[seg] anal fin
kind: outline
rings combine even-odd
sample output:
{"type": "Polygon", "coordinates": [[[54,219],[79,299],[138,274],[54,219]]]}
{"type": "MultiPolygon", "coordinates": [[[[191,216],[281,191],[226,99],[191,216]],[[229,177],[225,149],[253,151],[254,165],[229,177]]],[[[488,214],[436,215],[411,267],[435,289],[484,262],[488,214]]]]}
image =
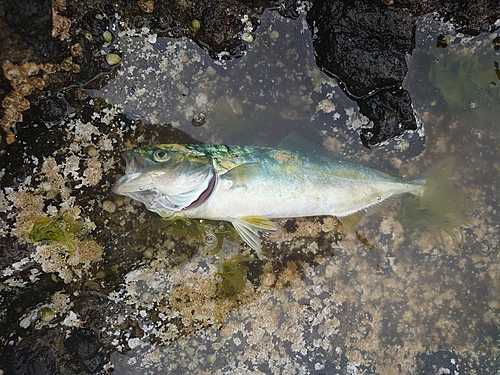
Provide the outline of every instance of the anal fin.
{"type": "Polygon", "coordinates": [[[362,217],[371,215],[371,214],[380,210],[383,208],[388,206],[394,202],[399,196],[391,196],[366,208],[355,212],[349,215],[343,216],[337,216],[338,219],[343,225],[350,234],[355,234],[356,236],[356,231],[355,227],[362,217]]]}
{"type": "Polygon", "coordinates": [[[260,229],[268,231],[274,231],[278,229],[278,228],[275,223],[264,217],[260,216],[244,216],[246,217],[241,217],[237,219],[244,222],[248,225],[254,226],[260,229]]]}
{"type": "Polygon", "coordinates": [[[346,216],[339,216],[338,219],[342,224],[348,232],[348,233],[356,235],[356,231],[355,227],[360,220],[365,214],[365,210],[361,210],[346,216]]]}

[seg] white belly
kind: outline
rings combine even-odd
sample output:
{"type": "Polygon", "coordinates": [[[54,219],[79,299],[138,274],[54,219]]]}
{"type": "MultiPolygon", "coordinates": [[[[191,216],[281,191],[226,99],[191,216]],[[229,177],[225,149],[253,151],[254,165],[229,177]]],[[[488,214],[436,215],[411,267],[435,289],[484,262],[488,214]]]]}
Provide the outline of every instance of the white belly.
{"type": "Polygon", "coordinates": [[[367,208],[392,196],[414,191],[417,186],[410,184],[384,181],[380,182],[352,180],[338,177],[327,174],[310,174],[303,176],[282,173],[281,176],[271,176],[267,174],[256,176],[249,182],[239,184],[227,179],[222,178],[211,196],[204,204],[190,212],[188,216],[208,219],[225,220],[247,216],[260,216],[268,218],[281,218],[323,215],[330,215],[342,217],[367,208]]]}

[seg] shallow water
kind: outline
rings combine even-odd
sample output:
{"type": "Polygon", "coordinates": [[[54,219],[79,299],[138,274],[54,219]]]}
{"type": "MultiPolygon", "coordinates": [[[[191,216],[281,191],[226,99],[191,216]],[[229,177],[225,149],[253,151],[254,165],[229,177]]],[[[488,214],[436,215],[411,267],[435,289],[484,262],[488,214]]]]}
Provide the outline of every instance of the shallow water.
{"type": "MultiPolygon", "coordinates": [[[[441,159],[454,154],[457,164],[451,180],[466,200],[473,201],[473,211],[464,215],[468,227],[454,233],[454,237],[442,232],[442,239],[428,231],[402,227],[396,215],[401,203],[397,203],[363,220],[358,228],[373,246],[373,250],[349,237],[337,243],[326,234],[339,230],[334,224],[318,219],[296,220],[298,236],[288,236],[289,244],[313,253],[327,237],[331,251],[312,261],[300,263],[300,273],[291,261],[281,273],[261,272],[259,284],[249,278],[235,297],[214,297],[212,278],[221,270],[219,257],[231,253],[231,242],[224,243],[217,257],[200,253],[166,274],[161,264],[144,264],[128,281],[127,288],[144,312],[142,323],[147,337],[160,339],[156,346],[145,340],[135,340],[132,351],[113,354],[112,363],[118,373],[183,373],[187,371],[218,373],[378,373],[382,374],[415,373],[448,369],[453,373],[487,373],[499,366],[500,278],[498,243],[498,121],[500,109],[498,54],[492,47],[493,34],[472,38],[454,34],[453,30],[428,18],[419,22],[416,47],[409,61],[410,72],[405,83],[425,129],[370,151],[361,146],[355,130],[367,123],[333,81],[318,70],[314,64],[310,36],[303,17],[296,21],[284,20],[266,12],[248,56],[221,67],[188,41],[158,41],[151,47],[169,55],[164,71],[167,79],[152,85],[143,75],[119,76],[104,89],[105,100],[123,104],[125,112],[155,123],[171,123],[203,142],[270,145],[323,152],[369,163],[407,177],[417,176],[441,159]],[[192,302],[176,306],[183,320],[197,319],[202,327],[184,335],[147,320],[152,306],[144,303],[143,294],[160,293],[152,299],[158,301],[181,295],[192,302]],[[131,86],[149,88],[140,99],[130,100],[114,93],[131,86]],[[198,129],[190,121],[200,111],[206,115],[207,123],[198,129]],[[436,38],[441,33],[451,37],[447,48],[436,48],[436,38]],[[176,56],[184,59],[183,69],[174,69],[176,56]],[[149,278],[155,274],[159,290],[149,278]],[[137,279],[148,285],[140,287],[137,279]]],[[[142,48],[143,37],[128,44],[138,65],[159,63],[156,57],[143,61],[133,48],[142,48]]],[[[169,305],[165,310],[166,316],[176,309],[169,305]]]]}
{"type": "MultiPolygon", "coordinates": [[[[452,235],[419,227],[415,218],[404,215],[405,201],[398,201],[359,222],[358,230],[371,246],[347,236],[334,218],[280,220],[281,232],[264,240],[269,259],[254,259],[226,224],[205,222],[178,223],[168,228],[140,204],[115,199],[122,240],[107,241],[107,254],[142,252],[142,256],[118,283],[120,287],[105,296],[111,306],[98,338],[113,348],[108,369],[113,368],[115,374],[254,373],[319,374],[384,374],[441,373],[478,374],[493,373],[499,368],[500,286],[498,191],[499,182],[498,123],[500,116],[500,56],[490,42],[497,35],[482,35],[472,38],[458,35],[448,26],[427,18],[418,24],[416,48],[409,60],[410,71],[405,82],[422,125],[417,131],[369,151],[361,145],[357,131],[368,123],[332,79],[321,73],[315,65],[310,34],[303,15],[297,20],[283,19],[273,12],[265,12],[248,54],[238,61],[216,62],[187,39],[156,38],[146,31],[122,33],[117,42],[124,55],[118,73],[104,88],[87,92],[123,110],[124,114],[155,126],[170,124],[201,142],[277,146],[366,163],[405,178],[418,177],[451,154],[457,163],[449,179],[465,202],[457,202],[455,216],[448,217],[452,235]],[[436,48],[436,37],[441,34],[450,36],[447,48],[436,48]],[[202,112],[207,122],[197,128],[191,120],[202,112]],[[462,213],[467,226],[458,231],[453,224],[462,213]],[[205,240],[205,250],[197,251],[200,239],[205,240]]],[[[153,138],[130,139],[125,147],[163,142],[161,130],[153,138]]],[[[62,306],[67,315],[62,326],[78,326],[71,318],[72,307],[62,306]]],[[[115,265],[107,262],[105,272],[113,274],[115,265]]],[[[114,233],[100,233],[101,238],[113,237],[114,233]]],[[[66,166],[65,176],[74,173],[66,166]]]]}

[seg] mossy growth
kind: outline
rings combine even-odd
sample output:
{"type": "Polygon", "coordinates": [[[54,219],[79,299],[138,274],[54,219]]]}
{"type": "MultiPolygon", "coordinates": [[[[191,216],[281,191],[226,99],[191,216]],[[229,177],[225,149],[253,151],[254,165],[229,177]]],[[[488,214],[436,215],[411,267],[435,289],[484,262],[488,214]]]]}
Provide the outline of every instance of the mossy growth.
{"type": "Polygon", "coordinates": [[[188,28],[190,32],[191,36],[195,36],[198,31],[200,30],[201,26],[201,24],[199,20],[195,19],[193,19],[189,24],[188,28]]]}
{"type": "Polygon", "coordinates": [[[247,263],[253,259],[253,257],[245,256],[237,254],[230,258],[223,260],[220,265],[220,270],[215,274],[214,278],[219,292],[226,296],[234,296],[242,292],[246,284],[246,277],[248,269],[247,263]]]}
{"type": "Polygon", "coordinates": [[[82,221],[69,219],[62,217],[45,217],[36,219],[31,230],[28,235],[29,239],[35,243],[54,242],[63,244],[70,248],[74,247],[74,243],[76,239],[84,234],[85,230],[85,225],[82,221]]]}
{"type": "MultiPolygon", "coordinates": [[[[223,243],[224,239],[234,242],[239,241],[239,235],[232,226],[225,222],[202,219],[180,219],[170,220],[160,219],[153,225],[153,229],[170,228],[172,235],[176,238],[185,237],[201,245],[202,250],[210,254],[217,254],[220,250],[223,243]]],[[[151,225],[147,224],[137,229],[142,231],[151,225]]]]}

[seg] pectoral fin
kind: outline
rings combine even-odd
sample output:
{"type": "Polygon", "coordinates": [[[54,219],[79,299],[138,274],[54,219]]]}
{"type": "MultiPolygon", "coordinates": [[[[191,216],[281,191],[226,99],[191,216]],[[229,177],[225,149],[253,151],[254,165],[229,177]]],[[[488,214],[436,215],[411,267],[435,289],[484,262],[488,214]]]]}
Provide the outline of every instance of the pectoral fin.
{"type": "Polygon", "coordinates": [[[233,187],[246,186],[247,182],[252,180],[254,176],[258,173],[261,167],[260,163],[253,162],[251,163],[243,164],[233,168],[224,174],[223,177],[229,179],[233,183],[233,187]]]}
{"type": "Polygon", "coordinates": [[[267,231],[274,231],[278,229],[275,223],[271,222],[269,219],[259,216],[248,216],[244,217],[241,217],[233,220],[232,223],[235,228],[238,232],[244,241],[253,249],[260,253],[261,249],[261,243],[259,235],[259,229],[267,231]]]}

